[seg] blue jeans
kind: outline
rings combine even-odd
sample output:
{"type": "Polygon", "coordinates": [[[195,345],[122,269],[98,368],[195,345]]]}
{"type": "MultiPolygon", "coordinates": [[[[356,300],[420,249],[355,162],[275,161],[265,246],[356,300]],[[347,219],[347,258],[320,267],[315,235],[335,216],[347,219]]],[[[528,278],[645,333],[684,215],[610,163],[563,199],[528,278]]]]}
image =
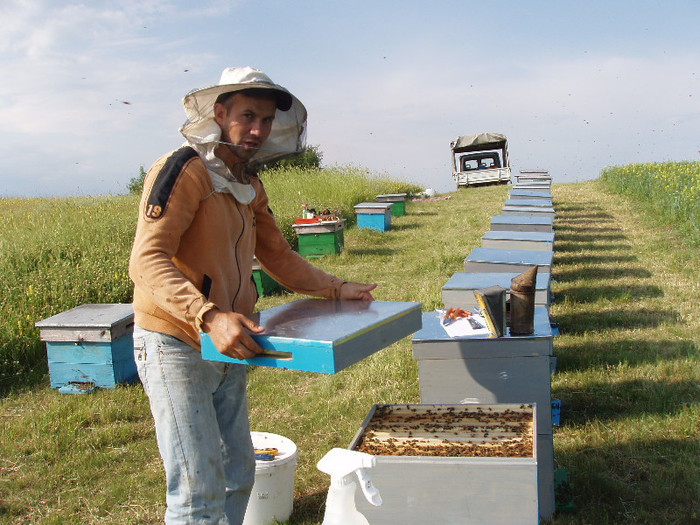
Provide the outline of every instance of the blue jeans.
{"type": "Polygon", "coordinates": [[[250,434],[246,393],[246,368],[242,365],[204,361],[199,351],[173,337],[135,327],[134,332],[134,353],[139,376],[149,400],[154,419],[158,447],[164,464],[167,486],[165,524],[205,524],[236,525],[242,523],[251,490],[255,480],[255,462],[250,434]]]}

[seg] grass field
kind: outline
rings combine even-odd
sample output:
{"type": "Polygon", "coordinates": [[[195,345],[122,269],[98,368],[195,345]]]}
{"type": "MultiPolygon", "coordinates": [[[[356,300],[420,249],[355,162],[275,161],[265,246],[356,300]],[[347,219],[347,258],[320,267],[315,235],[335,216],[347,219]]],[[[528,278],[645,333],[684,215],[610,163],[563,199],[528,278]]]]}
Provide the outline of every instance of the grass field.
{"type": "MultiPolygon", "coordinates": [[[[551,317],[560,324],[560,336],[553,341],[558,370],[552,377],[552,398],[562,400],[562,424],[554,433],[555,462],[568,472],[574,508],[554,515],[554,524],[700,524],[700,380],[697,297],[700,290],[699,245],[688,241],[686,230],[663,221],[642,200],[619,196],[601,181],[553,185],[557,217],[551,317]]],[[[49,388],[45,367],[23,365],[24,355],[40,355],[42,346],[32,323],[81,302],[127,302],[131,291],[125,272],[135,216],[135,199],[119,198],[58,201],[0,201],[4,318],[0,322],[0,386],[4,395],[0,403],[0,524],[106,523],[160,523],[164,509],[164,481],[148,406],[139,384],[82,396],[62,395],[49,388]],[[25,240],[27,229],[43,244],[38,248],[25,240]]],[[[411,355],[410,337],[405,339],[333,376],[258,368],[249,368],[249,396],[252,428],[287,436],[297,444],[300,454],[295,483],[295,507],[290,524],[320,524],[329,480],[314,465],[332,446],[347,446],[373,403],[419,403],[417,366],[411,355]]],[[[408,203],[406,216],[392,219],[392,230],[383,234],[351,227],[346,232],[344,253],[313,261],[319,266],[346,279],[378,283],[377,300],[421,301],[425,312],[441,306],[440,289],[453,273],[461,271],[464,258],[479,241],[506,198],[506,187],[496,186],[454,192],[449,200],[408,203]]],[[[259,309],[295,299],[291,294],[262,297],[259,309]]],[[[300,194],[290,209],[313,199],[300,194]]],[[[273,198],[290,201],[290,189],[273,198]]],[[[274,181],[264,181],[272,196],[274,181]]]]}

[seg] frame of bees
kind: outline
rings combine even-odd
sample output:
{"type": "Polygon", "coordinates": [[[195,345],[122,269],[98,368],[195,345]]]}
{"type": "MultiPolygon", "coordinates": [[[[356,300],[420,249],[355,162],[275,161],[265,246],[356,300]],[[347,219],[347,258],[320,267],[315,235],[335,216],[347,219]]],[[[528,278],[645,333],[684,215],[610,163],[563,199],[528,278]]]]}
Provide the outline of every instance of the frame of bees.
{"type": "Polygon", "coordinates": [[[536,406],[531,404],[448,404],[374,405],[348,448],[376,456],[376,466],[366,471],[384,501],[381,507],[372,507],[361,494],[355,498],[358,508],[372,524],[420,523],[537,524],[538,518],[536,406]]]}

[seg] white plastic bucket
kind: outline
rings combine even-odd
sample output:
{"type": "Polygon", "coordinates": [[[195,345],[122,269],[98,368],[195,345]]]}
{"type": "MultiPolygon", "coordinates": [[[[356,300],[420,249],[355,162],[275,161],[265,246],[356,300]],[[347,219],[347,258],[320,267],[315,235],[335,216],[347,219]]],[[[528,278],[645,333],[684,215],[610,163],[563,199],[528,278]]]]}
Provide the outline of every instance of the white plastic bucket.
{"type": "Polygon", "coordinates": [[[272,461],[256,460],[255,482],[250,497],[244,520],[242,525],[263,525],[278,521],[282,522],[288,520],[292,512],[293,502],[294,477],[298,455],[296,445],[289,439],[276,434],[261,432],[251,432],[252,443],[256,449],[273,448],[278,449],[278,454],[272,461]]]}

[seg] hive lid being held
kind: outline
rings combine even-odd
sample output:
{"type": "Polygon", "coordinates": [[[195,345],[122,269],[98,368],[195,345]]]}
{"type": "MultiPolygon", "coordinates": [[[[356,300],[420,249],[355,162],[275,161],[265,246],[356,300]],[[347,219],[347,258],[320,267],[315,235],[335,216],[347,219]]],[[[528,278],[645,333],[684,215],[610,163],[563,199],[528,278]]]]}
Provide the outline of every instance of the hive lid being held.
{"type": "Polygon", "coordinates": [[[208,334],[200,332],[202,356],[205,360],[229,362],[244,365],[252,365],[333,374],[421,329],[421,303],[409,302],[338,300],[304,298],[280,305],[252,314],[250,318],[265,329],[263,333],[250,335],[265,352],[252,358],[241,360],[225,356],[217,350],[208,334]]]}

